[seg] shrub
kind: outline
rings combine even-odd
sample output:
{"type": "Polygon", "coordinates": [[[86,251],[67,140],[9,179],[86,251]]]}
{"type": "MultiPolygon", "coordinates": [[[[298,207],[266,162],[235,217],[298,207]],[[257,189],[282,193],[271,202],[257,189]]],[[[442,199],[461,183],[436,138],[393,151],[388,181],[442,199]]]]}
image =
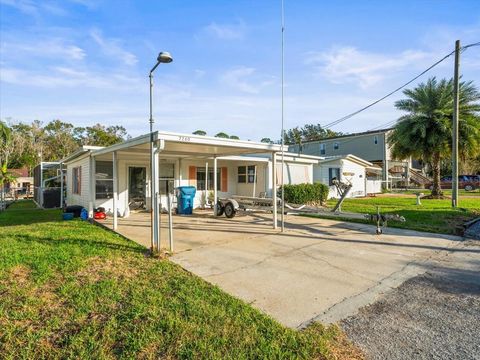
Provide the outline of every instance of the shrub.
{"type": "MultiPolygon", "coordinates": [[[[329,187],[325,184],[319,183],[310,184],[304,183],[305,184],[289,185],[284,185],[284,191],[285,201],[289,203],[298,204],[318,205],[322,205],[326,202],[328,195],[329,191],[329,187]]],[[[281,188],[280,191],[281,194],[281,188]]]]}

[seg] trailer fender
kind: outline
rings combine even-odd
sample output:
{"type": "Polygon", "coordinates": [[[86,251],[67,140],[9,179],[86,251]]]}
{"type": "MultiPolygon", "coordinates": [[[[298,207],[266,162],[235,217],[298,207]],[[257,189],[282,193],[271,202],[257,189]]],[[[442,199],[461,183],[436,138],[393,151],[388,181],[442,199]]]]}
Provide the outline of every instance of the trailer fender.
{"type": "Polygon", "coordinates": [[[233,206],[236,212],[240,207],[239,204],[235,199],[227,199],[229,200],[225,203],[231,203],[233,206]]]}

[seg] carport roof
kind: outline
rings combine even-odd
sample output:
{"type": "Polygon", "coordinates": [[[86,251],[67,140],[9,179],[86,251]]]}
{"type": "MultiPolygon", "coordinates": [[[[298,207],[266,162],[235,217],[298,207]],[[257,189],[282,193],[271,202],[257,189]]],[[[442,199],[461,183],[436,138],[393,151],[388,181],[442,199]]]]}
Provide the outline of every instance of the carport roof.
{"type": "MultiPolygon", "coordinates": [[[[182,157],[198,157],[227,156],[249,154],[272,152],[277,152],[281,151],[281,146],[279,145],[240,140],[211,137],[158,131],[153,133],[153,141],[160,141],[161,154],[182,157]]],[[[138,153],[144,153],[148,154],[150,145],[150,134],[146,134],[112,146],[92,151],[94,156],[110,153],[114,151],[138,153]]]]}

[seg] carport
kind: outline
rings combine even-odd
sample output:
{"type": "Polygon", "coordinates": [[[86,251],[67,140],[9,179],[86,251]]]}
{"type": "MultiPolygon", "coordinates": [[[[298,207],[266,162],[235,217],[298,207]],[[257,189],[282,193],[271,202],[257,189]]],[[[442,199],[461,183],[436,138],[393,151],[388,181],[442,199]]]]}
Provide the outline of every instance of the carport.
{"type": "MultiPolygon", "coordinates": [[[[160,181],[163,177],[160,161],[170,161],[174,166],[174,187],[180,186],[185,175],[182,171],[182,162],[193,159],[213,161],[213,175],[218,173],[218,160],[222,161],[227,157],[260,154],[271,154],[273,165],[277,160],[277,154],[282,148],[278,145],[239,140],[164,132],[158,132],[144,135],[125,142],[90,152],[90,159],[90,189],[96,189],[96,183],[99,174],[96,170],[96,162],[103,161],[112,162],[113,166],[113,195],[109,204],[113,212],[112,221],[112,229],[117,231],[119,224],[118,215],[119,209],[129,207],[125,200],[118,202],[122,191],[126,191],[125,167],[128,171],[128,164],[148,164],[150,170],[148,175],[146,201],[149,205],[151,227],[150,234],[152,248],[160,249],[161,236],[160,225],[160,181]],[[153,166],[149,163],[152,158],[153,166]]],[[[273,212],[272,225],[273,229],[277,229],[277,201],[276,190],[277,178],[275,166],[270,166],[268,183],[270,188],[269,192],[273,200],[273,212]]],[[[89,211],[92,215],[96,202],[96,190],[89,192],[89,211]]],[[[213,176],[213,204],[217,204],[218,194],[217,176],[213,176]]],[[[169,237],[171,250],[173,250],[173,217],[169,216],[169,237]]],[[[169,214],[171,209],[169,201],[169,214]]],[[[216,210],[214,206],[214,216],[216,210]]]]}

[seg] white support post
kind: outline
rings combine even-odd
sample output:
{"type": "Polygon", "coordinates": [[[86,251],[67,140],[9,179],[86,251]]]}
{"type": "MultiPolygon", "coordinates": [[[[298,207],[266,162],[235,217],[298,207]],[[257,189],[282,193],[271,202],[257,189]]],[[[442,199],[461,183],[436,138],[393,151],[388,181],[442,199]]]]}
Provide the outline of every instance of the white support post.
{"type": "Polygon", "coordinates": [[[89,175],[90,181],[89,185],[90,191],[89,212],[89,217],[93,219],[93,214],[95,206],[96,194],[96,162],[95,158],[92,154],[90,157],[90,177],[89,175]]]}
{"type": "Polygon", "coordinates": [[[117,171],[118,173],[117,167],[118,169],[117,162],[117,153],[115,150],[112,154],[113,174],[113,196],[112,200],[113,206],[112,212],[113,210],[113,230],[116,231],[118,227],[118,211],[117,207],[118,189],[118,176],[117,171]]]}
{"type": "Polygon", "coordinates": [[[217,190],[217,158],[218,157],[214,156],[213,160],[213,164],[214,182],[214,202],[213,206],[214,210],[214,216],[217,216],[217,201],[218,197],[217,190]]]}
{"type": "MultiPolygon", "coordinates": [[[[206,172],[205,179],[205,205],[209,204],[208,203],[208,159],[205,164],[205,174],[206,172]]],[[[198,184],[197,185],[198,187],[198,184]]]]}
{"type": "Polygon", "coordinates": [[[175,164],[175,187],[181,186],[181,159],[176,159],[175,164]]]}
{"type": "Polygon", "coordinates": [[[43,190],[44,192],[43,183],[43,162],[40,162],[40,179],[39,190],[40,198],[39,196],[40,203],[40,207],[43,208],[43,203],[44,197],[43,190]]]}
{"type": "Polygon", "coordinates": [[[63,169],[63,165],[64,164],[60,163],[60,168],[61,186],[60,203],[60,208],[63,209],[64,205],[64,182],[63,169]]]}
{"type": "Polygon", "coordinates": [[[158,142],[154,146],[153,167],[153,182],[155,191],[153,195],[154,197],[154,207],[153,211],[154,217],[154,239],[156,250],[160,251],[161,244],[160,243],[160,212],[159,189],[159,154],[160,148],[158,142]]]}
{"type": "Polygon", "coordinates": [[[167,199],[168,203],[168,207],[169,235],[169,244],[170,252],[172,252],[172,254],[174,250],[173,239],[173,228],[172,209],[172,196],[171,194],[167,194],[168,198],[167,199]]]}
{"type": "Polygon", "coordinates": [[[256,195],[256,190],[257,174],[257,165],[254,165],[254,177],[253,188],[253,192],[252,197],[255,197],[256,195]]]}
{"type": "Polygon", "coordinates": [[[277,181],[276,176],[276,170],[277,156],[276,152],[272,152],[272,193],[273,213],[273,229],[277,229],[277,190],[276,185],[277,181]]]}

